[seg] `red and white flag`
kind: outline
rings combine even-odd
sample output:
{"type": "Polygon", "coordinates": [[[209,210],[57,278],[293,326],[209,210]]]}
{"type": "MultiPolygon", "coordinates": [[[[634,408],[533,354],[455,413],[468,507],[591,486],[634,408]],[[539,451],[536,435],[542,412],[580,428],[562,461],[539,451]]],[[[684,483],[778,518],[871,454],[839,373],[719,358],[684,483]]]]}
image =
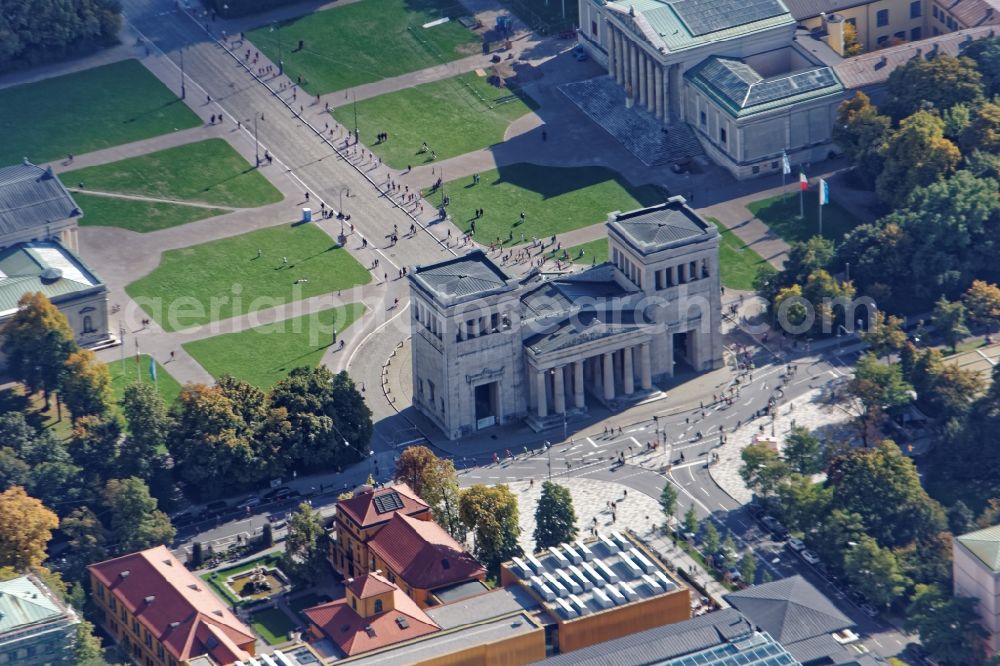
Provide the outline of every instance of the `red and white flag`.
{"type": "Polygon", "coordinates": [[[802,191],[808,191],[809,186],[808,180],[804,172],[800,171],[799,179],[800,189],[802,191]]]}

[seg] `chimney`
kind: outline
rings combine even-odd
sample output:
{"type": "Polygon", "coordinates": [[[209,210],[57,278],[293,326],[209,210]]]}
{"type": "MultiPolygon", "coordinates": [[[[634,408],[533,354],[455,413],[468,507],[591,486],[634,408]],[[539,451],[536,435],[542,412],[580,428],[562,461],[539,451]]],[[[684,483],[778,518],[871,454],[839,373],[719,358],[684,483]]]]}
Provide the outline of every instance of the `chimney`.
{"type": "Polygon", "coordinates": [[[121,579],[125,579],[129,577],[130,573],[130,571],[129,570],[125,570],[119,573],[119,575],[121,579]]]}
{"type": "Polygon", "coordinates": [[[144,600],[147,605],[152,604],[155,600],[156,597],[153,595],[149,595],[144,598],[144,600]]]}
{"type": "Polygon", "coordinates": [[[824,41],[839,55],[843,56],[845,52],[844,25],[845,23],[843,17],[837,14],[828,14],[822,13],[821,15],[826,34],[824,41]]]}

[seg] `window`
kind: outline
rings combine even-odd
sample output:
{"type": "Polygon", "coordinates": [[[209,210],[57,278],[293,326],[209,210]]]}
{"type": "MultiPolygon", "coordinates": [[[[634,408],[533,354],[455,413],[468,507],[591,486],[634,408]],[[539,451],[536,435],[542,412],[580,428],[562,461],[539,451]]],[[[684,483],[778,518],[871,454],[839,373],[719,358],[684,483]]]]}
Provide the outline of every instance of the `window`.
{"type": "Polygon", "coordinates": [[[922,17],[922,0],[912,0],[910,3],[910,19],[922,17]]]}
{"type": "Polygon", "coordinates": [[[351,600],[352,608],[352,609],[356,611],[357,609],[356,597],[352,597],[352,602],[351,600]]]}
{"type": "Polygon", "coordinates": [[[889,23],[889,9],[883,9],[877,11],[876,18],[876,23],[878,27],[886,27],[889,23]]]}
{"type": "Polygon", "coordinates": [[[779,162],[777,161],[772,161],[770,164],[770,168],[773,170],[777,169],[779,166],[779,162]]]}
{"type": "Polygon", "coordinates": [[[126,609],[123,605],[120,610],[120,616],[121,620],[125,623],[126,630],[127,628],[127,622],[128,618],[127,617],[126,609]]]}
{"type": "Polygon", "coordinates": [[[374,603],[374,612],[377,613],[381,613],[383,610],[383,603],[381,599],[376,599],[374,603]]]}
{"type": "Polygon", "coordinates": [[[147,632],[146,631],[145,639],[145,643],[146,647],[151,649],[152,647],[152,639],[151,635],[147,632]]]}
{"type": "Polygon", "coordinates": [[[591,31],[592,35],[597,36],[598,34],[598,29],[596,21],[591,21],[591,31]]]}
{"type": "Polygon", "coordinates": [[[707,116],[705,112],[701,110],[700,115],[700,124],[703,128],[707,126],[707,116]]]}
{"type": "Polygon", "coordinates": [[[885,46],[887,43],[889,38],[887,34],[882,36],[877,37],[877,45],[880,46],[885,46]]]}
{"type": "Polygon", "coordinates": [[[936,5],[935,5],[933,6],[932,7],[932,14],[935,19],[939,19],[939,11],[936,5]]]}
{"type": "Polygon", "coordinates": [[[162,645],[163,644],[158,644],[157,647],[157,657],[162,661],[164,658],[164,649],[162,645]]]}
{"type": "Polygon", "coordinates": [[[919,41],[922,37],[922,31],[921,27],[915,27],[910,32],[910,41],[919,41]]]}
{"type": "Polygon", "coordinates": [[[852,27],[856,28],[857,26],[857,19],[853,17],[851,18],[847,18],[845,22],[850,24],[852,27]]]}
{"type": "Polygon", "coordinates": [[[104,588],[98,584],[97,589],[97,597],[103,600],[105,597],[104,588]]]}
{"type": "Polygon", "coordinates": [[[138,638],[141,635],[140,632],[140,626],[137,620],[133,619],[132,623],[132,627],[133,633],[135,633],[138,638]]]}
{"type": "Polygon", "coordinates": [[[719,139],[721,143],[726,144],[727,142],[727,133],[725,128],[720,128],[719,131],[719,139]]]}
{"type": "Polygon", "coordinates": [[[85,315],[83,319],[83,333],[86,334],[97,332],[93,325],[92,318],[90,315],[85,315]]]}
{"type": "Polygon", "coordinates": [[[109,607],[112,612],[116,611],[117,609],[117,604],[116,599],[112,596],[109,600],[109,607]]]}
{"type": "Polygon", "coordinates": [[[755,174],[755,175],[760,173],[760,167],[755,165],[755,166],[752,167],[752,173],[755,174]]]}
{"type": "Polygon", "coordinates": [[[940,34],[940,30],[939,32],[938,28],[934,27],[932,30],[933,36],[939,36],[940,34]]]}
{"type": "Polygon", "coordinates": [[[900,41],[904,41],[906,39],[906,35],[905,31],[900,31],[895,33],[894,33],[893,37],[898,40],[900,41]]]}

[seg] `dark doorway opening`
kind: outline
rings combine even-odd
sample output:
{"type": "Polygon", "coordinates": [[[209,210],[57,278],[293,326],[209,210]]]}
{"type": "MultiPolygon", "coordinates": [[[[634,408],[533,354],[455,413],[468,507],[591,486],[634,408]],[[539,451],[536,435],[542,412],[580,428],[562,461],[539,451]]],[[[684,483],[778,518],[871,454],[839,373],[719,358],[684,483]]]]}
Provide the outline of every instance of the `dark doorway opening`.
{"type": "Polygon", "coordinates": [[[475,416],[477,424],[477,430],[495,425],[497,422],[497,382],[492,382],[475,387],[474,393],[475,409],[475,416]]]}

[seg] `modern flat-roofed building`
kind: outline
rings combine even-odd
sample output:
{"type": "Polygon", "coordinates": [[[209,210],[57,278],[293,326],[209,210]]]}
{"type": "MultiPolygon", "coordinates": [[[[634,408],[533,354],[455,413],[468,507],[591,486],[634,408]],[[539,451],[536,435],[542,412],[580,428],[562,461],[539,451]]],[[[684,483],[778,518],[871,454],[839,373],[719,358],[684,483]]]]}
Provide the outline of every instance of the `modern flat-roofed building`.
{"type": "Polygon", "coordinates": [[[981,624],[987,632],[986,644],[991,654],[1000,651],[1000,525],[979,530],[956,537],[952,541],[953,563],[953,586],[955,595],[974,598],[978,600],[977,609],[981,624]]]}
{"type": "Polygon", "coordinates": [[[73,610],[65,604],[34,575],[30,574],[0,582],[0,664],[24,666],[73,665],[75,661],[74,649],[79,618],[73,610]]]}
{"type": "Polygon", "coordinates": [[[163,545],[88,566],[92,598],[103,626],[129,657],[142,666],[176,666],[211,665],[224,666],[253,657],[256,651],[256,637],[202,581],[196,577],[163,545]]]}

